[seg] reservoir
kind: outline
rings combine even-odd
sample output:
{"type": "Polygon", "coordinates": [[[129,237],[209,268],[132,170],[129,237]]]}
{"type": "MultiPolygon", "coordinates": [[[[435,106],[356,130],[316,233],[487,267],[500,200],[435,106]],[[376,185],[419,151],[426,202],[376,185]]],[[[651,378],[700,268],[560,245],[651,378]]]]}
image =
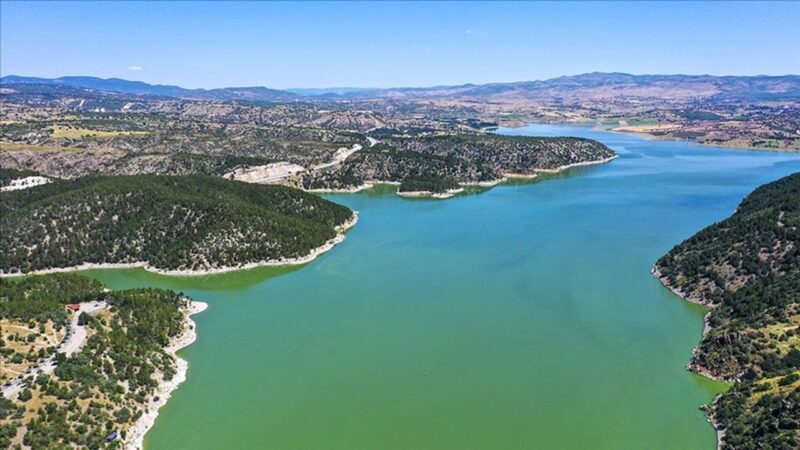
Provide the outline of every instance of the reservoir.
{"type": "Polygon", "coordinates": [[[653,263],[674,245],[708,225],[729,216],[743,197],[757,186],[800,170],[800,155],[704,147],[682,142],[657,141],[582,127],[535,125],[497,131],[504,134],[589,137],[605,143],[621,156],[608,164],[573,169],[523,184],[514,183],[447,200],[407,200],[385,189],[326,197],[360,212],[360,220],[341,245],[304,267],[262,269],[205,277],[163,277],[140,269],[87,271],[113,289],[149,286],[172,288],[209,303],[209,310],[195,317],[199,339],[181,353],[190,363],[188,377],[165,406],[144,443],[148,450],[270,449],[275,450],[573,450],[713,450],[716,436],[699,408],[726,387],[687,372],[684,367],[701,336],[704,309],[678,299],[649,274],[653,263]]]}

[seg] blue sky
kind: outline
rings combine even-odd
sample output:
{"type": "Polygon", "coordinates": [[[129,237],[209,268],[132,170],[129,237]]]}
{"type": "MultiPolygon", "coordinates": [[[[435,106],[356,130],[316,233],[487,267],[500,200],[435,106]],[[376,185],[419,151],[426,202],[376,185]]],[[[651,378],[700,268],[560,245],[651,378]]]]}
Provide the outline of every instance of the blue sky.
{"type": "Polygon", "coordinates": [[[260,85],[278,88],[350,86],[372,87],[415,86],[531,80],[595,71],[736,75],[800,73],[800,3],[786,2],[772,3],[720,2],[698,3],[476,3],[288,3],[136,2],[38,3],[1,1],[0,6],[0,74],[50,77],[77,75],[126,78],[149,82],[202,88],[260,85]]]}

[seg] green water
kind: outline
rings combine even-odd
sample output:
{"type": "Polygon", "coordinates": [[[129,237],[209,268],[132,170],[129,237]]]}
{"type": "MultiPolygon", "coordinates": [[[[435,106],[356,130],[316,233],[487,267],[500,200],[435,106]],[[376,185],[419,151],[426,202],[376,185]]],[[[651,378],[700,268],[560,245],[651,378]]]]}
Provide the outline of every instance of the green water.
{"type": "Polygon", "coordinates": [[[138,270],[94,271],[90,273],[114,288],[153,285],[178,289],[211,304],[196,320],[200,339],[182,353],[191,362],[188,378],[167,404],[146,441],[147,450],[258,449],[293,450],[545,449],[682,450],[715,448],[715,435],[699,408],[723,387],[686,372],[684,366],[701,334],[703,309],[678,300],[648,274],[654,261],[676,243],[714,221],[729,215],[743,196],[758,185],[800,169],[800,155],[712,149],[577,128],[534,126],[503,133],[593,136],[619,151],[621,158],[607,165],[577,170],[537,183],[501,187],[445,201],[408,201],[384,192],[329,197],[359,211],[361,219],[342,245],[303,268],[258,270],[206,278],[165,278],[138,270]]]}

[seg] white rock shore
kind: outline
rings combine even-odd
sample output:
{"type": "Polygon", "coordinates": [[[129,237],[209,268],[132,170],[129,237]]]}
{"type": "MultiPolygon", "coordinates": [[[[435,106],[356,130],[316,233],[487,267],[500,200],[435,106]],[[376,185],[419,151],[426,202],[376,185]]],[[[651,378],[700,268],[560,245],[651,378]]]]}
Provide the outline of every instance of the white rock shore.
{"type": "Polygon", "coordinates": [[[4,192],[25,189],[49,183],[53,181],[48,178],[40,176],[28,176],[30,177],[21,178],[12,180],[7,186],[0,187],[0,191],[4,192]]]}
{"type": "Polygon", "coordinates": [[[402,197],[413,198],[426,198],[445,199],[450,198],[464,191],[463,187],[456,189],[449,189],[444,192],[438,193],[430,191],[406,191],[402,192],[398,191],[397,194],[402,197]]]}
{"type": "Polygon", "coordinates": [[[558,168],[554,169],[537,169],[536,172],[547,173],[557,173],[562,171],[568,169],[576,167],[587,166],[606,163],[618,158],[619,155],[614,155],[604,159],[599,160],[589,161],[582,162],[559,166],[558,168]]]}
{"type": "Polygon", "coordinates": [[[208,304],[196,301],[190,301],[186,314],[186,321],[183,334],[174,339],[165,350],[169,354],[175,358],[176,366],[176,375],[170,380],[161,380],[155,393],[151,397],[144,413],[127,432],[122,448],[126,450],[142,450],[144,437],[154,424],[161,407],[165,405],[174,390],[187,379],[188,362],[176,355],[177,351],[190,345],[196,340],[196,324],[190,317],[207,309],[208,304]]]}

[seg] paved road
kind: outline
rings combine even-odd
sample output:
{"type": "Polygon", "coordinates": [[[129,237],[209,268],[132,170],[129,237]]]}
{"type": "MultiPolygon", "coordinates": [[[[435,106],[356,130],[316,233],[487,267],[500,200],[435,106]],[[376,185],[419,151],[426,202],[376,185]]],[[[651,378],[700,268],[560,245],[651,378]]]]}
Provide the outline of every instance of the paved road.
{"type": "MultiPolygon", "coordinates": [[[[89,314],[94,314],[109,307],[105,301],[81,303],[79,311],[73,313],[65,337],[57,348],[57,353],[63,353],[68,356],[78,351],[82,347],[86,340],[87,334],[85,327],[78,325],[78,319],[81,313],[85,312],[89,314]]],[[[44,373],[48,374],[53,372],[56,366],[55,359],[55,354],[52,354],[37,365],[29,369],[26,373],[3,385],[2,390],[3,397],[9,398],[15,395],[22,390],[29,384],[29,380],[34,380],[39,374],[44,373]]]]}

